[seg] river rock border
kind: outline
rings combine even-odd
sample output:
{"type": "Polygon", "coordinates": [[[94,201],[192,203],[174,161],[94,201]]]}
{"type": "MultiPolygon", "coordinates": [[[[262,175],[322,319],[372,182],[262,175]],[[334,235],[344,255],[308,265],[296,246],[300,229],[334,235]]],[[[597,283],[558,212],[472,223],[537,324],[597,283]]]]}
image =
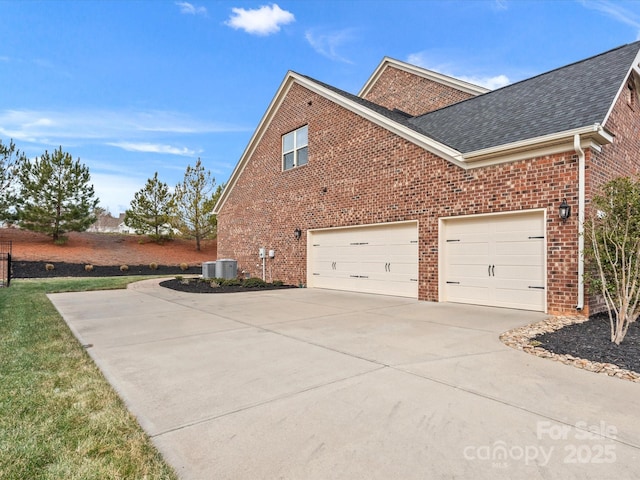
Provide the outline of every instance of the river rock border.
{"type": "Polygon", "coordinates": [[[540,322],[513,329],[504,333],[498,338],[506,345],[517,350],[523,351],[529,354],[544,358],[548,358],[569,365],[596,373],[600,373],[630,381],[640,384],[640,374],[629,370],[623,369],[614,364],[595,362],[565,354],[557,354],[540,347],[538,342],[532,339],[539,335],[556,331],[566,326],[587,321],[588,317],[554,316],[540,322]]]}

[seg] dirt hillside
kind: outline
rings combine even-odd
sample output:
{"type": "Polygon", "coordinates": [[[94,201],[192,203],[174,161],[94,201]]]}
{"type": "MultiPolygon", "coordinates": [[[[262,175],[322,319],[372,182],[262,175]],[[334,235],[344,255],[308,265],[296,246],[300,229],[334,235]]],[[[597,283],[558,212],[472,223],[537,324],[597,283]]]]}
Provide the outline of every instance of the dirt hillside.
{"type": "Polygon", "coordinates": [[[160,265],[176,265],[184,262],[190,265],[199,265],[203,262],[216,260],[217,251],[215,240],[208,240],[202,243],[200,252],[196,251],[194,240],[177,239],[158,245],[145,236],[92,233],[69,233],[67,243],[63,245],[55,245],[51,238],[45,235],[14,228],[0,228],[0,241],[12,241],[12,258],[16,261],[34,261],[74,263],[100,265],[143,265],[154,262],[160,265]]]}

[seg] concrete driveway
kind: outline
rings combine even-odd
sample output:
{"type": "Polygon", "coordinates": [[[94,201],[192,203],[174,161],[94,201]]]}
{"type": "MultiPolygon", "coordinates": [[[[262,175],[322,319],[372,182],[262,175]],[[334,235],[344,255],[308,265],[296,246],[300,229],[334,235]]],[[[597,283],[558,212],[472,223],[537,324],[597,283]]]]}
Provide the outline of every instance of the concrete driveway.
{"type": "Polygon", "coordinates": [[[639,385],[531,356],[504,346],[497,337],[506,330],[543,319],[542,314],[501,309],[423,302],[400,298],[309,289],[218,295],[185,294],[158,287],[156,280],[132,284],[129,290],[54,294],[49,297],[82,343],[94,345],[87,349],[170,464],[185,479],[375,479],[508,478],[617,479],[637,477],[640,467],[639,385]]]}

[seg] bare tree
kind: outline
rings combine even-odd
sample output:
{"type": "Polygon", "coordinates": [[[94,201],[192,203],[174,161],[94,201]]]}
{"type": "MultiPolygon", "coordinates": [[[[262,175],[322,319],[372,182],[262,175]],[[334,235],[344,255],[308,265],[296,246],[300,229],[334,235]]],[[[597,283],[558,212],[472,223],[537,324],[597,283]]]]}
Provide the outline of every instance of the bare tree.
{"type": "Polygon", "coordinates": [[[200,252],[202,240],[215,235],[217,226],[216,217],[213,213],[213,209],[222,191],[222,185],[216,188],[215,180],[210,171],[204,169],[199,158],[194,167],[188,166],[185,173],[184,180],[176,186],[174,195],[177,215],[179,222],[179,227],[184,234],[196,239],[196,249],[200,252]]]}
{"type": "Polygon", "coordinates": [[[588,280],[594,291],[601,293],[606,303],[609,313],[611,341],[620,344],[623,340],[631,323],[635,321],[640,313],[640,183],[629,178],[623,177],[612,180],[604,186],[601,194],[594,197],[592,203],[592,215],[586,223],[585,232],[589,241],[584,253],[592,262],[592,268],[587,271],[588,280]]]}

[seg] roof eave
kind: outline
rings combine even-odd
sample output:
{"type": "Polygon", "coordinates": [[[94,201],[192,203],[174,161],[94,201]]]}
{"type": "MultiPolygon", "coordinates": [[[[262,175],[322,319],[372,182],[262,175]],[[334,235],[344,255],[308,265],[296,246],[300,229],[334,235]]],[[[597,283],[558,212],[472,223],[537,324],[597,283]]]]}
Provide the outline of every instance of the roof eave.
{"type": "Polygon", "coordinates": [[[613,135],[600,124],[596,124],[524,140],[464,153],[462,159],[469,168],[476,168],[490,164],[510,162],[542,155],[556,153],[572,148],[575,135],[579,135],[584,146],[592,146],[599,147],[613,142],[613,135]]]}
{"type": "Polygon", "coordinates": [[[640,51],[639,49],[624,78],[621,83],[615,97],[612,102],[606,115],[602,123],[605,126],[622,92],[626,87],[627,80],[631,74],[640,75],[640,51]]]}
{"type": "Polygon", "coordinates": [[[392,120],[323,86],[318,84],[307,78],[290,70],[285,77],[242,155],[238,163],[233,171],[221,196],[214,208],[214,214],[218,214],[222,208],[235,184],[269,124],[272,117],[275,113],[292,85],[296,83],[320,95],[368,120],[373,122],[436,155],[461,167],[466,168],[461,160],[462,153],[436,141],[406,126],[392,120]]]}
{"type": "Polygon", "coordinates": [[[231,175],[227,181],[224,189],[213,210],[213,214],[218,214],[225,202],[234,185],[241,174],[248,160],[257,146],[269,123],[271,117],[277,109],[284,98],[286,92],[290,87],[292,83],[292,77],[293,72],[289,71],[281,83],[277,91],[259,123],[257,128],[252,136],[231,175]]]}

